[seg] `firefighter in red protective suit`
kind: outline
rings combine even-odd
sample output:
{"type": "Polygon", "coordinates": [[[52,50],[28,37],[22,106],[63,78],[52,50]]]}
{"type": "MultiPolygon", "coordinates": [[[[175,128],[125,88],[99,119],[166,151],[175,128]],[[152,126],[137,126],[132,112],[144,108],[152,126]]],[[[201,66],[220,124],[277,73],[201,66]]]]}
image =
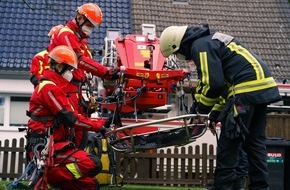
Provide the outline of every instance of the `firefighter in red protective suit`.
{"type": "Polygon", "coordinates": [[[77,68],[78,61],[75,52],[67,46],[59,46],[50,51],[48,56],[49,58],[50,69],[45,71],[39,84],[35,89],[30,100],[28,115],[32,118],[28,122],[28,135],[31,137],[39,137],[41,134],[45,136],[48,128],[49,128],[53,131],[54,139],[54,166],[48,169],[47,180],[50,185],[66,190],[80,190],[78,189],[95,190],[97,187],[97,183],[94,177],[102,170],[102,165],[98,157],[89,154],[82,150],[75,148],[73,143],[74,135],[74,129],[88,131],[101,132],[104,136],[108,129],[103,126],[107,125],[105,120],[94,121],[80,114],[74,109],[66,95],[66,94],[62,89],[67,85],[72,78],[72,70],[77,68]]]}
{"type": "MultiPolygon", "coordinates": [[[[49,68],[48,59],[48,52],[46,49],[36,54],[32,59],[30,69],[30,80],[32,84],[36,87],[40,78],[42,77],[43,73],[43,71],[49,68]]],[[[63,25],[59,25],[52,27],[48,34],[47,34],[49,38],[52,38],[54,33],[59,29],[63,27],[63,25]]]]}
{"type": "MultiPolygon", "coordinates": [[[[64,27],[57,31],[48,46],[48,51],[59,45],[65,45],[71,47],[76,53],[79,59],[78,69],[73,72],[73,78],[71,82],[64,90],[67,94],[71,101],[75,109],[77,109],[80,113],[88,116],[90,115],[86,105],[83,105],[83,100],[81,92],[79,92],[80,86],[85,80],[85,75],[84,71],[90,73],[95,76],[107,79],[114,79],[119,76],[117,75],[118,69],[108,68],[93,60],[92,56],[87,40],[95,27],[97,27],[101,24],[102,20],[102,12],[100,8],[95,4],[91,3],[87,3],[77,8],[77,13],[76,17],[72,20],[68,21],[64,27]]],[[[84,148],[86,138],[86,134],[76,132],[76,138],[80,147],[84,148]]]]}
{"type": "Polygon", "coordinates": [[[170,26],[163,31],[160,37],[160,46],[162,53],[166,58],[173,53],[180,59],[193,61],[196,66],[199,82],[197,88],[200,93],[196,110],[197,113],[204,114],[208,114],[217,102],[226,85],[228,90],[228,94],[225,106],[222,111],[218,119],[221,121],[222,125],[217,154],[217,161],[215,173],[215,190],[239,190],[244,189],[240,182],[236,169],[238,165],[240,152],[242,145],[247,154],[249,179],[250,179],[249,189],[269,190],[265,137],[265,128],[266,124],[267,104],[281,100],[276,83],[267,66],[261,59],[251,51],[247,49],[235,38],[229,35],[217,32],[210,32],[208,25],[199,27],[177,26],[170,26]]]}

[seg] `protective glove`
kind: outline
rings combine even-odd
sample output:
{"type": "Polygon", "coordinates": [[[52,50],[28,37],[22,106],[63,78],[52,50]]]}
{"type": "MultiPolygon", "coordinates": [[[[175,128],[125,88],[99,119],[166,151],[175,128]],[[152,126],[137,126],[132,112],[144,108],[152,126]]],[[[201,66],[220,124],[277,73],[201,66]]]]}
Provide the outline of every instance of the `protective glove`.
{"type": "Polygon", "coordinates": [[[32,74],[30,78],[30,82],[34,85],[34,89],[39,83],[38,79],[36,75],[32,74]]]}
{"type": "Polygon", "coordinates": [[[195,101],[191,104],[193,105],[190,107],[190,114],[197,114],[197,111],[196,111],[198,103],[195,101]]]}
{"type": "Polygon", "coordinates": [[[214,121],[209,120],[208,125],[208,127],[213,135],[215,136],[217,134],[216,129],[216,122],[214,121]]]}
{"type": "Polygon", "coordinates": [[[246,115],[246,111],[241,103],[239,99],[235,99],[232,104],[228,114],[225,121],[225,126],[226,136],[230,138],[231,139],[235,139],[239,138],[243,143],[245,140],[245,135],[246,137],[249,133],[248,130],[244,124],[241,117],[244,115],[246,115]]]}
{"type": "Polygon", "coordinates": [[[109,67],[109,69],[108,67],[105,75],[104,78],[108,80],[114,80],[118,79],[120,74],[119,75],[120,69],[119,67],[112,68],[114,67],[109,67]]]}
{"type": "Polygon", "coordinates": [[[104,124],[105,129],[106,128],[110,128],[112,123],[113,124],[114,124],[113,120],[113,116],[111,116],[113,115],[109,116],[104,124]]]}
{"type": "Polygon", "coordinates": [[[242,120],[241,116],[246,114],[246,111],[242,105],[237,105],[237,109],[238,115],[236,118],[237,124],[239,125],[241,132],[240,138],[243,143],[245,141],[245,137],[248,136],[249,132],[247,128],[244,124],[242,120]]]}
{"type": "Polygon", "coordinates": [[[107,133],[111,131],[111,129],[109,128],[107,128],[103,126],[100,131],[100,132],[105,139],[108,135],[107,133]]]}
{"type": "Polygon", "coordinates": [[[212,134],[215,135],[217,134],[216,129],[216,125],[218,122],[218,120],[217,119],[220,114],[220,111],[219,111],[214,110],[210,112],[209,117],[209,121],[208,126],[212,134]]]}
{"type": "Polygon", "coordinates": [[[225,132],[226,136],[232,140],[240,138],[240,131],[241,133],[240,127],[236,121],[234,116],[234,112],[232,111],[230,112],[229,112],[226,118],[225,125],[226,126],[221,126],[225,128],[225,132]]]}

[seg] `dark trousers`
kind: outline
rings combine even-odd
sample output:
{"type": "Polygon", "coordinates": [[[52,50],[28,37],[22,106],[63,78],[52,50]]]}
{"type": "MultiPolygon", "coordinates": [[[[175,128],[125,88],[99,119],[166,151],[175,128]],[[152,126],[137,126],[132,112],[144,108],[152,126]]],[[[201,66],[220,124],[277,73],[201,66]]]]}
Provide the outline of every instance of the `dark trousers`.
{"type": "Polygon", "coordinates": [[[242,148],[240,152],[239,153],[239,161],[238,165],[236,169],[236,174],[238,178],[238,179],[242,179],[242,178],[244,179],[248,177],[248,169],[249,165],[248,164],[248,160],[247,155],[243,148],[242,148]]]}
{"type": "Polygon", "coordinates": [[[217,155],[217,161],[215,173],[215,186],[221,186],[225,184],[233,184],[238,180],[239,176],[239,169],[240,156],[242,148],[242,145],[248,159],[248,170],[250,182],[249,189],[254,190],[258,189],[261,190],[265,189],[269,189],[268,178],[268,169],[266,159],[265,131],[266,121],[266,111],[267,105],[265,104],[253,105],[246,99],[244,95],[239,96],[247,112],[247,114],[242,117],[242,119],[245,125],[249,130],[249,134],[246,138],[244,144],[238,139],[231,140],[230,138],[226,137],[225,130],[226,127],[222,121],[222,127],[218,146],[217,155]]]}

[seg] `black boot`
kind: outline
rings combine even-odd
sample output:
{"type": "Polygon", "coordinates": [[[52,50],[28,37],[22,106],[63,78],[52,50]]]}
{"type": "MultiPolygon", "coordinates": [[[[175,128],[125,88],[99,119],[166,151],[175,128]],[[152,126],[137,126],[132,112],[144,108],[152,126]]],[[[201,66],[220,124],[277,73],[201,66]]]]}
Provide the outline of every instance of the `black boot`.
{"type": "Polygon", "coordinates": [[[96,178],[95,183],[95,190],[100,190],[101,186],[96,178]]]}
{"type": "Polygon", "coordinates": [[[214,188],[214,190],[236,190],[234,187],[234,183],[227,183],[229,184],[224,184],[216,185],[214,188]]]}

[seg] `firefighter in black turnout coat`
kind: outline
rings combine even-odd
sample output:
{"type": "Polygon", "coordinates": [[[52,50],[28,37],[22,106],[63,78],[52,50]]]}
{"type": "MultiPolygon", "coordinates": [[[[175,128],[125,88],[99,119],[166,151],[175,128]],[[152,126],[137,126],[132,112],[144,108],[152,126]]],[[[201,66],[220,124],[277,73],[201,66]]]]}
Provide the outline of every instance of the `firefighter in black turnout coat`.
{"type": "Polygon", "coordinates": [[[266,64],[256,55],[251,51],[247,49],[235,38],[229,35],[217,32],[211,32],[207,24],[200,27],[178,26],[171,26],[165,29],[160,36],[160,46],[162,53],[165,57],[175,54],[178,59],[193,61],[196,66],[198,77],[198,84],[196,89],[199,93],[197,104],[196,112],[200,114],[208,114],[220,97],[224,87],[226,85],[228,89],[228,95],[225,106],[219,116],[222,123],[222,126],[217,155],[217,163],[215,173],[215,189],[228,190],[244,189],[239,185],[239,180],[235,169],[238,164],[240,150],[242,145],[247,154],[249,169],[248,171],[250,180],[249,189],[269,189],[268,178],[268,171],[266,157],[265,133],[267,104],[281,100],[277,86],[266,64]]]}

